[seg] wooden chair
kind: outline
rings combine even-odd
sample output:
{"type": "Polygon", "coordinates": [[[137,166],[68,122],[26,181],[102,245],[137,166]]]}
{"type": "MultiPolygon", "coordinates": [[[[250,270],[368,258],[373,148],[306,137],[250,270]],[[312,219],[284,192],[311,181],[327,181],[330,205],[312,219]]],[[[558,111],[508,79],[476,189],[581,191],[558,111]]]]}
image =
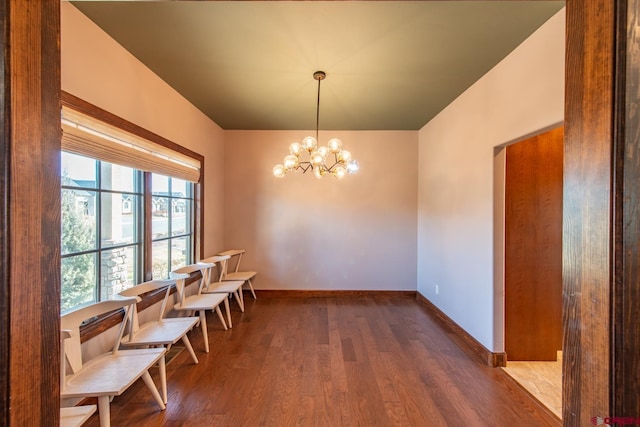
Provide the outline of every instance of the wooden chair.
{"type": "Polygon", "coordinates": [[[206,317],[206,310],[215,311],[222,324],[224,329],[227,330],[227,325],[220,309],[220,304],[224,303],[228,321],[229,327],[232,327],[228,298],[227,294],[203,294],[202,291],[205,281],[204,280],[206,274],[205,270],[212,267],[211,264],[193,264],[185,266],[170,272],[171,279],[175,279],[179,302],[173,306],[176,311],[186,312],[190,315],[197,311],[199,313],[200,325],[203,335],[203,339],[205,347],[205,352],[209,353],[209,348],[206,317]],[[197,286],[197,292],[193,295],[187,296],[185,288],[186,286],[186,280],[190,274],[200,272],[202,277],[197,286]]]}
{"type": "MultiPolygon", "coordinates": [[[[60,427],[77,427],[83,425],[97,409],[96,405],[81,405],[83,406],[63,407],[60,408],[60,427]]],[[[61,345],[60,348],[61,355],[60,359],[61,363],[66,363],[65,361],[64,340],[71,338],[71,333],[67,330],[62,330],[60,340],[61,345]]],[[[64,384],[65,376],[64,374],[65,370],[61,368],[60,372],[61,376],[61,380],[60,385],[64,384]]]]}
{"type": "MultiPolygon", "coordinates": [[[[165,318],[165,313],[171,290],[176,280],[153,280],[136,285],[121,292],[118,294],[125,297],[138,297],[148,292],[166,288],[164,297],[157,320],[150,321],[140,325],[137,307],[131,310],[127,321],[128,327],[128,334],[124,336],[121,342],[121,347],[155,347],[162,346],[169,350],[173,344],[181,340],[189,353],[194,363],[198,364],[198,360],[187,335],[196,325],[199,321],[198,317],[165,318]]],[[[166,396],[163,397],[166,404],[166,396]]]]}
{"type": "Polygon", "coordinates": [[[233,281],[240,280],[247,283],[254,299],[256,299],[256,295],[254,290],[252,286],[251,280],[256,276],[257,272],[253,271],[240,271],[239,269],[242,256],[246,251],[243,249],[234,249],[222,252],[218,254],[223,256],[227,255],[230,256],[230,261],[235,261],[235,266],[232,273],[226,272],[222,280],[225,281],[233,281]]]}
{"type": "Polygon", "coordinates": [[[82,405],[84,406],[67,407],[61,408],[60,413],[60,427],[78,427],[84,424],[91,416],[96,410],[96,405],[82,405]]]}
{"type": "Polygon", "coordinates": [[[161,409],[165,410],[165,404],[156,387],[148,371],[151,366],[158,364],[160,369],[161,384],[164,396],[166,393],[165,348],[158,348],[123,350],[119,349],[124,330],[125,320],[120,323],[111,351],[87,360],[82,358],[79,328],[83,321],[123,308],[125,312],[125,318],[136,302],[136,298],[120,298],[89,305],[61,316],[61,328],[65,337],[68,333],[68,339],[63,339],[61,353],[65,356],[61,361],[61,398],[76,398],[97,397],[101,427],[110,427],[109,403],[112,398],[121,394],[131,386],[137,379],[142,378],[161,409]],[[66,369],[68,362],[69,374],[66,369]]]}
{"type": "Polygon", "coordinates": [[[206,275],[203,280],[205,281],[202,293],[225,293],[229,295],[229,298],[235,297],[241,311],[244,312],[244,304],[242,288],[244,281],[240,280],[232,281],[223,281],[222,279],[226,273],[227,263],[231,256],[228,255],[217,255],[201,260],[200,263],[205,263],[214,265],[210,268],[207,268],[204,272],[206,275]],[[213,273],[214,267],[218,269],[217,281],[213,281],[214,271],[213,273]]]}

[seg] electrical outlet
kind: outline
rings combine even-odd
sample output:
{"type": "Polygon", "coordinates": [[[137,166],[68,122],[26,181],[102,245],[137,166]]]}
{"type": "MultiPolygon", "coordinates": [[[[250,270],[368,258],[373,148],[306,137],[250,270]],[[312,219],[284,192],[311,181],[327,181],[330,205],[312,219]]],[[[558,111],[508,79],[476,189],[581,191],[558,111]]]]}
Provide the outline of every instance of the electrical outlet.
{"type": "Polygon", "coordinates": [[[439,287],[436,283],[435,288],[435,294],[438,295],[439,293],[439,287]]]}

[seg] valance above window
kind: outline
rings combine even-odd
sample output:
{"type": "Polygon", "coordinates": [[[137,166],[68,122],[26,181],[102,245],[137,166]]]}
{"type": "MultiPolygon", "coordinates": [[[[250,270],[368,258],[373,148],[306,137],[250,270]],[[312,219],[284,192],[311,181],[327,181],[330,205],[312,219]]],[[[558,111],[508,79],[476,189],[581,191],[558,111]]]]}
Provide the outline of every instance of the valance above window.
{"type": "Polygon", "coordinates": [[[199,160],[120,129],[79,112],[63,106],[62,111],[62,150],[68,152],[85,156],[145,171],[182,179],[192,182],[198,182],[200,178],[200,164],[199,160]]]}

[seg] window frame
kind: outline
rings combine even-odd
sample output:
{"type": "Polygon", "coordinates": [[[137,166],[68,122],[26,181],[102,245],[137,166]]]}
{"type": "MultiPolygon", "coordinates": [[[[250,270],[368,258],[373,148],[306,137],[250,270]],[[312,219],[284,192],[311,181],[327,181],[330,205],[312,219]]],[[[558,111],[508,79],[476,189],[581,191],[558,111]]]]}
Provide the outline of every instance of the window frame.
{"type": "MultiPolygon", "coordinates": [[[[193,186],[193,209],[192,218],[194,229],[194,233],[192,245],[192,254],[195,260],[204,258],[203,237],[205,228],[202,220],[204,216],[204,183],[205,167],[204,156],[156,134],[109,112],[67,92],[61,91],[61,106],[74,110],[115,127],[184,155],[197,159],[200,163],[199,179],[193,186]]],[[[152,235],[150,216],[152,197],[143,197],[143,214],[145,215],[143,237],[143,275],[143,281],[152,280],[152,253],[151,249],[152,235]]],[[[81,339],[84,342],[115,325],[123,318],[120,310],[88,324],[81,329],[81,339]]],[[[145,295],[138,305],[138,311],[142,310],[154,304],[162,299],[165,291],[156,291],[145,295]]],[[[143,193],[152,194],[150,172],[144,172],[143,193]]],[[[188,284],[199,279],[195,276],[189,279],[188,284]]]]}

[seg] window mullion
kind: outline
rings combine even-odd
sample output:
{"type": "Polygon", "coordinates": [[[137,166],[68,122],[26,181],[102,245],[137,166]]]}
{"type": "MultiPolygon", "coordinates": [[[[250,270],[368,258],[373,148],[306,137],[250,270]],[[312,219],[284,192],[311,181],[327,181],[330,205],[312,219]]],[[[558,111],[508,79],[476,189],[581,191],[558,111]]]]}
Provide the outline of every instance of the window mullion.
{"type": "Polygon", "coordinates": [[[152,236],[152,213],[153,209],[152,202],[152,174],[148,172],[143,172],[143,184],[144,188],[143,195],[144,210],[143,231],[143,255],[144,259],[143,264],[144,274],[143,274],[145,282],[153,279],[153,269],[152,236]]]}

